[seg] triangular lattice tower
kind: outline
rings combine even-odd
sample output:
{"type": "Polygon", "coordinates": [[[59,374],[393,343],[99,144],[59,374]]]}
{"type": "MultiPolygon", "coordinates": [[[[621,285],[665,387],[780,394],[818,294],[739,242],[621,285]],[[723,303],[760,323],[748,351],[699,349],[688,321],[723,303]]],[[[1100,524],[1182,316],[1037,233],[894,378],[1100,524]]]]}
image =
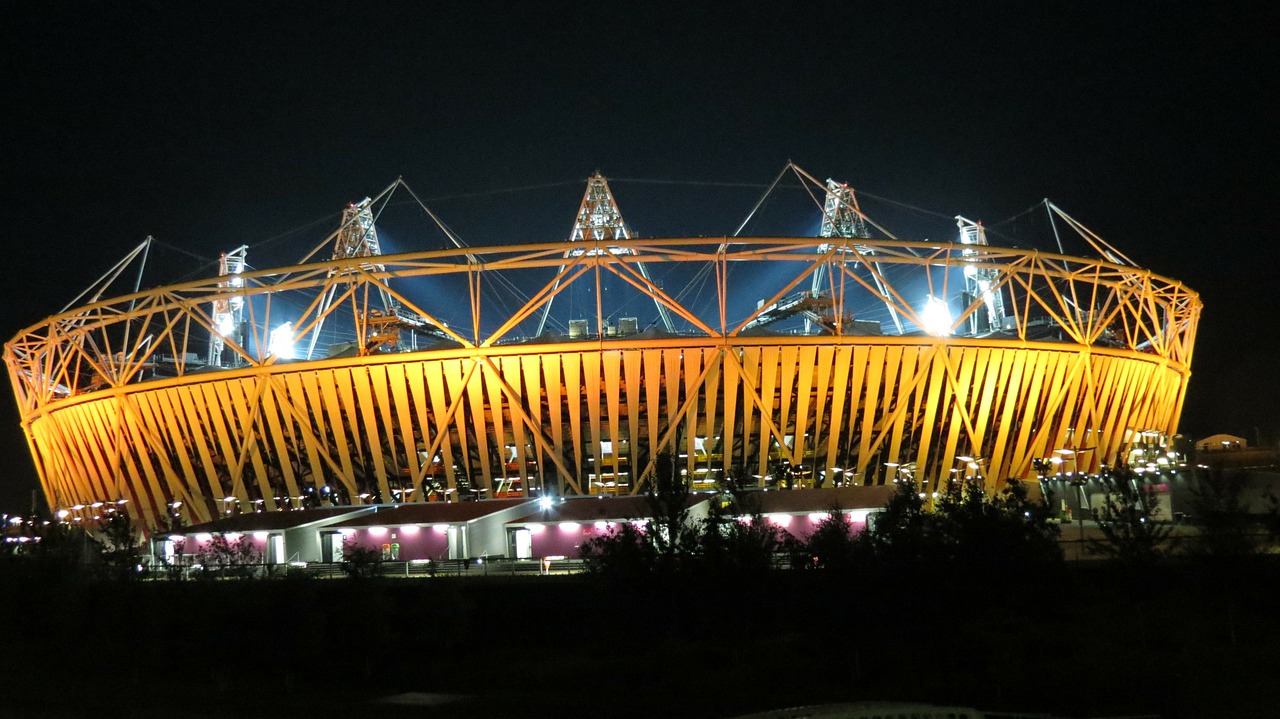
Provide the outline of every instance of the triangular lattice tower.
{"type": "MultiPolygon", "coordinates": [[[[633,239],[633,234],[625,221],[611,192],[606,178],[597,171],[588,182],[570,237],[570,242],[621,240],[633,239]]],[[[655,298],[654,302],[664,329],[670,332],[674,331],[669,309],[655,298]]],[[[536,334],[541,335],[544,331],[555,294],[544,305],[536,334]]],[[[612,246],[606,251],[615,255],[632,255],[636,252],[632,248],[612,246]]],[[[646,281],[653,282],[644,263],[636,263],[636,268],[646,281]]],[[[580,256],[584,251],[571,249],[564,254],[566,258],[580,256]]],[[[561,266],[558,273],[563,274],[566,266],[561,266]]],[[[559,288],[559,278],[553,287],[559,288]]],[[[592,249],[591,253],[604,252],[592,249]]]]}
{"type": "MultiPolygon", "coordinates": [[[[859,207],[853,189],[848,184],[827,179],[822,223],[820,229],[820,236],[826,238],[870,239],[870,235],[865,218],[859,207]]],[[[871,277],[881,296],[886,298],[885,305],[900,335],[903,329],[897,310],[888,299],[887,290],[882,280],[879,264],[874,262],[877,271],[871,277]]],[[[823,294],[826,266],[819,266],[812,277],[811,293],[816,297],[823,294]]],[[[874,248],[857,245],[858,252],[867,257],[875,255],[874,248]]],[[[831,251],[832,245],[822,244],[818,251],[823,254],[831,251]]],[[[810,328],[810,323],[806,320],[806,333],[810,328]]]]}

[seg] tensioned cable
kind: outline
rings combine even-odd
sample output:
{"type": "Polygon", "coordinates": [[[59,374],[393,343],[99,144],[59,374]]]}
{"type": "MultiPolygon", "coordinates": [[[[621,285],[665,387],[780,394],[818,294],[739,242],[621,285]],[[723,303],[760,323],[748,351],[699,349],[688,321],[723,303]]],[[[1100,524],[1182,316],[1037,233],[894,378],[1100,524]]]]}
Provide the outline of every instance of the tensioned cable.
{"type": "MultiPolygon", "coordinates": [[[[481,287],[482,291],[488,290],[507,313],[511,315],[511,310],[500,290],[504,289],[522,303],[527,304],[531,298],[501,272],[500,272],[493,275],[496,287],[481,287]]],[[[456,232],[431,210],[423,200],[401,178],[397,181],[403,186],[417,204],[458,249],[465,249],[471,247],[456,232]]],[[[468,197],[483,196],[574,184],[569,182],[558,182],[526,187],[458,195],[452,197],[468,197]]],[[[467,258],[473,262],[479,262],[475,255],[468,254],[467,258]]]]}
{"type": "MultiPolygon", "coordinates": [[[[723,182],[687,180],[663,180],[647,178],[610,178],[610,182],[626,182],[648,184],[656,184],[767,189],[771,192],[776,189],[792,190],[803,189],[812,197],[812,193],[804,184],[798,187],[788,186],[777,187],[777,181],[769,183],[723,182]]],[[[859,188],[857,192],[859,197],[871,199],[925,215],[946,220],[954,220],[954,216],[885,197],[859,188]]],[[[1037,209],[1040,202],[1015,215],[985,228],[990,232],[994,228],[1015,220],[1022,216],[1037,209]]],[[[1012,241],[1013,239],[1001,233],[993,233],[1012,241]]]]}
{"type": "Polygon", "coordinates": [[[1043,206],[1043,202],[1039,202],[1010,217],[985,227],[989,231],[996,227],[1012,222],[1029,213],[1036,211],[1043,206]]]}
{"type": "MultiPolygon", "coordinates": [[[[565,181],[491,190],[440,196],[421,199],[414,197],[418,204],[422,205],[428,202],[444,202],[453,200],[492,196],[503,194],[508,194],[582,184],[580,179],[565,181]]],[[[403,201],[395,204],[400,205],[413,204],[407,201],[403,201]]]]}
{"type": "Polygon", "coordinates": [[[617,183],[660,184],[702,186],[753,188],[757,189],[770,187],[770,184],[762,183],[726,182],[686,180],[665,180],[641,178],[614,178],[610,177],[608,182],[617,183]]]}
{"type": "Polygon", "coordinates": [[[927,215],[949,220],[954,220],[954,215],[950,215],[930,210],[874,194],[858,188],[857,195],[860,197],[870,198],[927,215]]]}

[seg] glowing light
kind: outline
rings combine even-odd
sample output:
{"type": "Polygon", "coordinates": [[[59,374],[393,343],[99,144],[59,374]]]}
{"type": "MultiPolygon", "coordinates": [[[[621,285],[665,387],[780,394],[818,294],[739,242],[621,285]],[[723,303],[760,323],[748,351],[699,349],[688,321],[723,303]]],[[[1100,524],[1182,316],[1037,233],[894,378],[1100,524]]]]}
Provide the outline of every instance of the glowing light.
{"type": "Polygon", "coordinates": [[[354,535],[356,530],[349,528],[344,528],[339,530],[339,534],[345,537],[348,537],[354,535]]]}
{"type": "Polygon", "coordinates": [[[598,531],[606,531],[609,527],[609,523],[604,521],[598,521],[594,523],[594,528],[598,531]]]}
{"type": "Polygon", "coordinates": [[[930,294],[927,300],[920,317],[923,324],[923,328],[928,334],[941,337],[950,335],[951,331],[952,321],[950,310],[945,301],[930,294]]]}
{"type": "Polygon", "coordinates": [[[450,525],[441,523],[433,525],[433,530],[439,533],[446,533],[450,525]]]}
{"type": "Polygon", "coordinates": [[[546,530],[546,526],[542,524],[531,524],[526,526],[526,527],[531,534],[540,534],[546,530]]]}
{"type": "Polygon", "coordinates": [[[243,534],[236,532],[231,532],[223,535],[224,539],[230,542],[234,542],[238,541],[242,538],[243,534]]]}
{"type": "Polygon", "coordinates": [[[266,541],[269,537],[269,533],[265,531],[255,531],[253,534],[254,539],[258,541],[266,541]]]}
{"type": "Polygon", "coordinates": [[[772,514],[767,515],[767,519],[777,526],[784,527],[788,526],[793,518],[789,515],[783,514],[772,514]]]}
{"type": "Polygon", "coordinates": [[[558,525],[562,531],[571,532],[580,530],[581,526],[578,522],[563,522],[558,525]]]}
{"type": "Polygon", "coordinates": [[[195,535],[195,539],[199,542],[206,543],[212,540],[212,535],[208,533],[199,533],[195,535]]]}
{"type": "Polygon", "coordinates": [[[372,536],[382,536],[386,535],[388,531],[386,527],[375,526],[368,529],[368,533],[372,536]]]}
{"type": "Polygon", "coordinates": [[[294,341],[291,322],[286,322],[275,329],[271,331],[268,350],[269,354],[274,356],[278,359],[294,359],[294,341]]]}
{"type": "Polygon", "coordinates": [[[416,535],[420,530],[419,526],[413,525],[405,525],[400,527],[400,532],[406,535],[416,535]]]}
{"type": "Polygon", "coordinates": [[[538,499],[538,506],[540,510],[547,511],[551,509],[554,503],[553,498],[545,496],[538,499]]]}
{"type": "Polygon", "coordinates": [[[814,524],[820,523],[826,519],[830,515],[826,513],[811,513],[807,516],[809,521],[814,524]]]}

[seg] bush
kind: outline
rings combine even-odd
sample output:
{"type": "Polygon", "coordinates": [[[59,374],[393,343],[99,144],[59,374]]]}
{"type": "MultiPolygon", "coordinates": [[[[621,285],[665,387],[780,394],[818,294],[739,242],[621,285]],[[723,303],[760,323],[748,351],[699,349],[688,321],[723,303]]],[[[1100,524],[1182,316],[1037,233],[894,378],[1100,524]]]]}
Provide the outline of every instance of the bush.
{"type": "Polygon", "coordinates": [[[354,579],[366,579],[379,575],[383,558],[380,549],[366,546],[349,538],[343,541],[343,560],[341,566],[347,577],[354,579]]]}
{"type": "Polygon", "coordinates": [[[1090,552],[1106,556],[1131,564],[1151,563],[1162,558],[1174,548],[1170,536],[1172,527],[1165,521],[1171,518],[1162,517],[1154,488],[1146,484],[1145,479],[1126,466],[1120,466],[1100,476],[1104,489],[1102,503],[1093,511],[1103,538],[1090,543],[1090,552]]]}

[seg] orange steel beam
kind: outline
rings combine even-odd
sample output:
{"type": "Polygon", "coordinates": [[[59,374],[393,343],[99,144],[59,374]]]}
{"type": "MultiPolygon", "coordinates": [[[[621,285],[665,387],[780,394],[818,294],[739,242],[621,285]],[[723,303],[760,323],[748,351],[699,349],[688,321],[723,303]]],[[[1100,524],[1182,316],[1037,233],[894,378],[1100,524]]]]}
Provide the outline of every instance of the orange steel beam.
{"type": "MultiPolygon", "coordinates": [[[[403,461],[415,487],[423,481],[436,453],[461,457],[482,484],[504,474],[474,442],[483,437],[549,458],[569,491],[584,491],[564,457],[597,454],[600,440],[614,440],[611,467],[620,467],[619,439],[627,436],[633,473],[638,445],[665,446],[679,433],[720,437],[723,468],[745,459],[765,467],[773,440],[797,434],[785,456],[820,470],[850,463],[866,473],[882,449],[907,452],[921,476],[951,462],[959,448],[988,457],[991,471],[1023,472],[1030,458],[1062,440],[1068,427],[1099,439],[1091,465],[1117,457],[1126,427],[1173,429],[1182,408],[1201,305],[1198,295],[1172,280],[1133,267],[1048,253],[983,247],[977,257],[960,255],[970,245],[859,239],[876,254],[816,252],[822,238],[680,238],[593,243],[630,249],[636,254],[597,253],[565,261],[563,242],[381,256],[382,272],[333,261],[246,273],[244,288],[218,288],[216,277],[95,302],[33,324],[5,344],[5,362],[43,490],[51,505],[130,498],[129,512],[151,525],[177,500],[192,519],[204,519],[223,482],[243,502],[254,492],[296,497],[301,476],[355,490],[350,457],[359,456],[384,494],[403,461]],[[996,269],[1017,323],[1018,338],[883,336],[734,337],[751,318],[729,321],[731,263],[802,263],[801,269],[769,290],[780,298],[823,263],[841,268],[841,284],[829,283],[843,318],[846,279],[919,324],[903,286],[868,264],[884,293],[849,266],[873,260],[946,290],[950,273],[974,266],[996,269]],[[383,290],[438,327],[461,348],[288,363],[264,354],[258,318],[280,318],[279,300],[336,286],[348,283],[326,314],[349,311],[358,333],[371,297],[383,290]],[[537,307],[584,276],[588,266],[614,273],[638,292],[670,308],[701,336],[603,338],[597,291],[597,335],[591,342],[502,343],[537,307]],[[212,331],[204,305],[231,295],[246,299],[258,350],[229,341],[246,366],[205,373],[184,357],[191,333],[212,331]],[[414,306],[386,280],[446,276],[466,277],[472,341],[448,329],[431,307],[414,306]],[[711,263],[716,300],[707,319],[634,270],[638,263],[711,263]],[[492,272],[539,271],[577,263],[577,270],[505,314],[479,291],[492,272]],[[1027,333],[1035,317],[1050,317],[1071,336],[1069,342],[1030,341],[1027,333]],[[395,455],[415,434],[430,438],[426,461],[395,455]],[[176,376],[146,380],[141,376],[167,351],[176,376]],[[1122,332],[1123,347],[1095,345],[1110,326],[1122,332]],[[888,367],[845,366],[884,357],[892,350],[888,367]],[[654,437],[657,417],[666,417],[666,428],[654,437]]],[[[318,325],[314,300],[294,329],[299,340],[318,325]]],[[[980,304],[975,300],[952,323],[959,328],[980,304]]],[[[458,482],[449,459],[446,482],[458,482]]],[[[629,489],[643,490],[642,471],[629,489]]]]}

